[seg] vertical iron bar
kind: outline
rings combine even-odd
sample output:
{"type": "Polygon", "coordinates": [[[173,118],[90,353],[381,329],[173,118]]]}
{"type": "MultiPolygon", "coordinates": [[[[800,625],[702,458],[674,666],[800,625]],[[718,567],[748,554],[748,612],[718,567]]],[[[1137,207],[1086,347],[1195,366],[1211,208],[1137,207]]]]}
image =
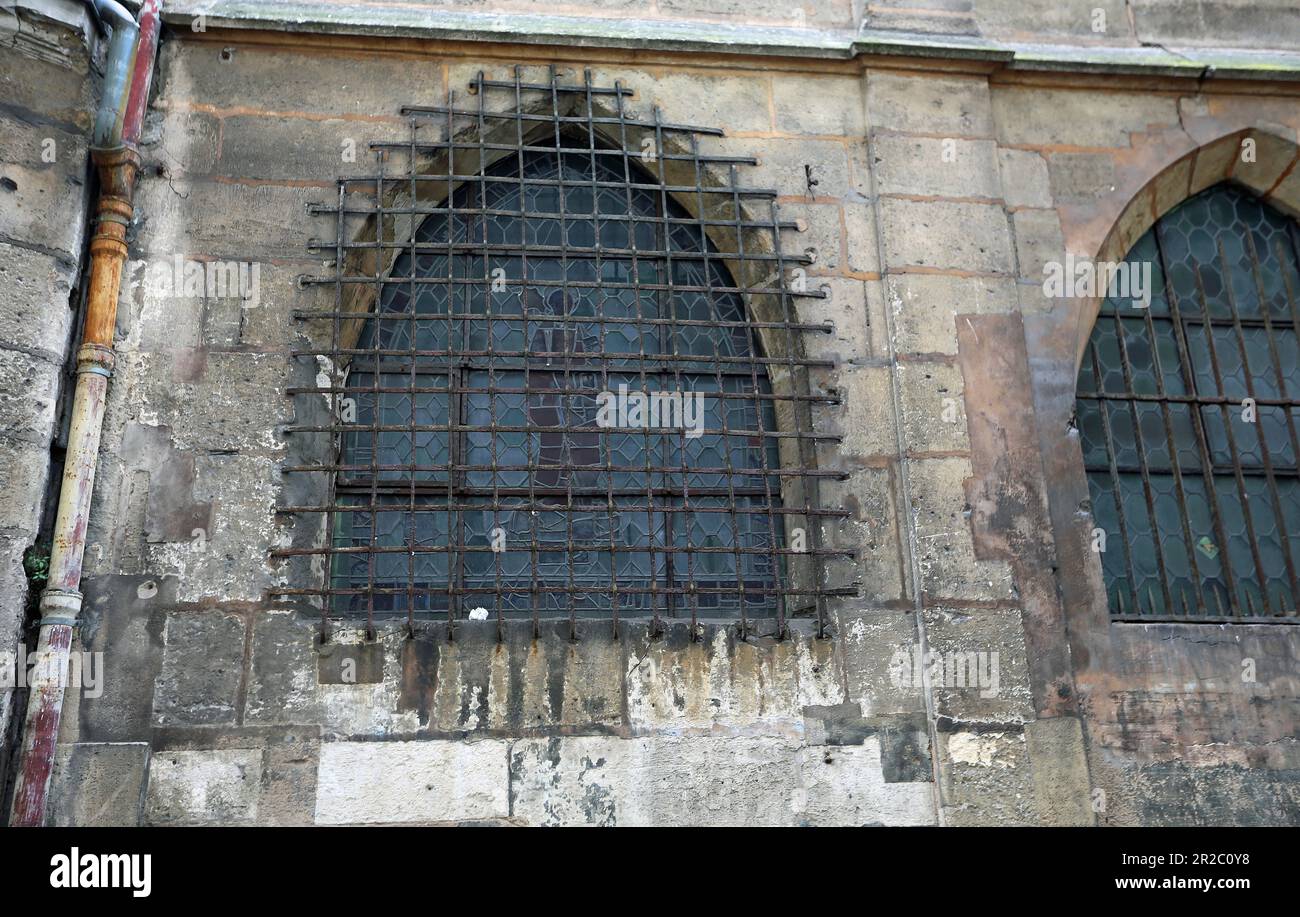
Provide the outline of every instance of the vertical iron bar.
{"type": "MultiPolygon", "coordinates": [[[[1192,581],[1197,587],[1194,591],[1197,601],[1197,609],[1202,614],[1208,614],[1199,585],[1201,578],[1191,531],[1188,504],[1171,412],[1164,381],[1164,368],[1160,358],[1159,341],[1161,336],[1157,334],[1150,306],[1143,310],[1146,329],[1151,343],[1153,369],[1166,435],[1166,447],[1169,452],[1185,549],[1190,564],[1192,581]]],[[[1188,405],[1189,413],[1194,408],[1188,405]]],[[[1187,613],[1184,599],[1184,613],[1187,613]]]]}
{"type": "MultiPolygon", "coordinates": [[[[1098,409],[1102,421],[1112,486],[1115,497],[1121,540],[1123,544],[1126,568],[1129,576],[1129,586],[1136,607],[1140,611],[1137,595],[1138,583],[1132,554],[1134,546],[1129,537],[1125,507],[1124,492],[1116,458],[1115,440],[1112,430],[1107,401],[1098,399],[1098,409]]],[[[1090,341],[1087,346],[1087,354],[1091,359],[1096,386],[1099,394],[1104,391],[1103,378],[1100,359],[1094,342],[1090,341]]],[[[1117,597],[1121,593],[1117,589],[1117,597]]]]}
{"type": "MultiPolygon", "coordinates": [[[[1201,455],[1202,470],[1207,492],[1207,498],[1218,543],[1221,547],[1220,554],[1224,580],[1229,599],[1229,612],[1234,616],[1239,616],[1240,612],[1236,594],[1229,548],[1216,489],[1213,457],[1199,400],[1191,403],[1191,416],[1201,455]]],[[[1196,370],[1192,361],[1177,291],[1174,284],[1166,284],[1166,293],[1173,323],[1173,329],[1178,349],[1184,384],[1189,395],[1201,396],[1196,380],[1196,370]]],[[[1164,277],[1170,276],[1161,224],[1157,221],[1155,239],[1164,277]]],[[[1208,310],[1203,317],[1208,324],[1208,310]]],[[[1213,593],[1218,604],[1218,591],[1213,593]]],[[[1203,590],[1203,584],[1198,584],[1198,590],[1203,590]]]]}
{"type": "MultiPolygon", "coordinates": [[[[1128,403],[1129,412],[1134,426],[1135,450],[1137,455],[1157,563],[1160,583],[1164,599],[1165,615],[1174,612],[1170,589],[1170,579],[1165,558],[1159,523],[1156,513],[1156,501],[1146,454],[1144,436],[1136,400],[1129,398],[1128,403]]],[[[1121,365],[1126,393],[1135,394],[1133,375],[1123,320],[1115,309],[1115,331],[1121,359],[1121,365]]],[[[1154,614],[1159,614],[1154,607],[1150,610],[1154,614]]]]}
{"type": "MultiPolygon", "coordinates": [[[[1245,339],[1235,295],[1232,290],[1231,267],[1227,260],[1226,250],[1221,236],[1218,243],[1220,259],[1225,275],[1225,291],[1228,297],[1247,394],[1255,405],[1256,412],[1255,428],[1260,450],[1261,461],[1274,510],[1276,523],[1279,533],[1283,530],[1282,507],[1261,416],[1245,339]]],[[[1268,587],[1269,581],[1262,567],[1262,547],[1257,544],[1261,569],[1260,590],[1266,616],[1271,613],[1271,604],[1268,587]]],[[[1268,308],[1262,286],[1257,288],[1261,310],[1267,324],[1268,308]]],[[[1288,551],[1284,552],[1288,577],[1294,587],[1295,573],[1288,551]]],[[[1249,240],[1251,230],[1247,228],[1245,234],[1249,240]]],[[[1230,416],[1230,412],[1225,406],[1225,412],[1230,416]]],[[[1266,333],[1271,335],[1271,327],[1266,333]]]]}
{"type": "MultiPolygon", "coordinates": [[[[409,343],[409,378],[412,391],[410,398],[410,439],[412,447],[412,465],[418,467],[417,406],[418,397],[413,391],[417,387],[416,360],[418,325],[415,316],[418,310],[416,285],[414,279],[418,271],[416,244],[418,226],[413,214],[409,226],[411,248],[408,293],[408,310],[410,314],[409,343]]],[[[409,508],[406,528],[408,547],[407,620],[408,634],[414,635],[416,533],[417,529],[416,507],[417,503],[416,468],[410,469],[409,508]]],[[[417,122],[413,117],[410,121],[410,143],[407,166],[410,188],[411,207],[415,208],[418,198],[416,177],[416,140],[417,122]]],[[[383,304],[376,302],[376,313],[381,310],[383,304]]]]}
{"type": "MultiPolygon", "coordinates": [[[[1263,584],[1266,580],[1249,505],[1249,497],[1245,484],[1236,438],[1232,428],[1232,415],[1226,404],[1221,402],[1218,407],[1223,420],[1242,512],[1247,529],[1247,536],[1259,583],[1263,584]]],[[[1211,365],[1219,396],[1226,398],[1226,386],[1217,355],[1217,347],[1214,341],[1214,328],[1210,321],[1210,305],[1205,290],[1200,265],[1194,269],[1198,294],[1203,310],[1203,326],[1205,330],[1211,365]]],[[[1255,614],[1250,602],[1249,592],[1244,582],[1240,587],[1251,615],[1255,614]]],[[[1237,593],[1238,585],[1234,580],[1231,586],[1233,593],[1237,593]]],[[[1232,278],[1225,276],[1225,284],[1230,284],[1232,278]]],[[[1248,367],[1243,366],[1243,372],[1248,374],[1248,367]]],[[[1230,544],[1225,544],[1225,550],[1230,549],[1230,544]]]]}

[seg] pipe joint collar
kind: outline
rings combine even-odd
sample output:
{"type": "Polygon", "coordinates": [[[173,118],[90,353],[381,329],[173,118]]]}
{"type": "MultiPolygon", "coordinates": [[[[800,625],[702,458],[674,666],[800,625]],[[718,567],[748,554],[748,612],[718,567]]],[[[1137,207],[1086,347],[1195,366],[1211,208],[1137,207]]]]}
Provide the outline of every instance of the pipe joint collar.
{"type": "Polygon", "coordinates": [[[106,346],[98,344],[84,344],[78,349],[77,362],[77,373],[92,373],[111,378],[115,367],[116,358],[112,349],[106,346]]]}
{"type": "Polygon", "coordinates": [[[42,594],[39,601],[40,619],[41,626],[54,625],[65,625],[74,626],[78,623],[79,615],[83,602],[83,595],[78,591],[53,588],[47,588],[42,594]]]}

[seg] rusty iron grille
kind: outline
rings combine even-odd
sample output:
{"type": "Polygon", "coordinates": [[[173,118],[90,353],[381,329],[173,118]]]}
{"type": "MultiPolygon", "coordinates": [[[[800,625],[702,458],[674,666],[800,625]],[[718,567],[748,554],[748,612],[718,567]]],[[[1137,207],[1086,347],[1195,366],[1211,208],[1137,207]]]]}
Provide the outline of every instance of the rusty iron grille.
{"type": "Polygon", "coordinates": [[[330,615],[448,619],[548,617],[627,618],[735,621],[743,634],[761,619],[783,636],[791,616],[811,616],[824,631],[827,599],[858,590],[827,585],[823,567],[829,557],[854,555],[823,547],[823,525],[848,513],[819,504],[819,480],[845,475],[817,468],[817,449],[839,439],[813,431],[813,411],[838,401],[810,380],[833,363],[805,355],[804,336],[830,332],[830,324],[800,322],[795,300],[826,295],[802,280],[808,257],[783,253],[776,191],[742,186],[739,171],[756,160],[700,151],[720,131],[638,116],[627,108],[630,90],[562,79],[552,68],[546,81],[473,79],[468,107],[452,90],[443,106],[408,107],[409,138],[372,143],[376,172],[338,181],[337,203],[312,210],[332,219],[336,238],[313,246],[332,257],[333,275],[301,279],[334,290],[333,308],[297,311],[314,346],[294,351],[316,374],[315,384],[295,387],[294,452],[309,458],[285,469],[323,497],[282,511],[323,518],[324,543],[296,544],[277,555],[317,558],[324,584],[276,590],[319,603],[326,632],[330,615]]]}
{"type": "Polygon", "coordinates": [[[1100,551],[1111,616],[1118,621],[1296,622],[1297,569],[1300,565],[1300,480],[1297,409],[1300,405],[1300,302],[1300,274],[1296,223],[1231,185],[1220,185],[1188,200],[1158,221],[1129,253],[1128,266],[1151,265],[1152,293],[1149,308],[1129,298],[1107,297],[1085,353],[1079,375],[1077,412],[1095,522],[1093,546],[1100,551]]]}

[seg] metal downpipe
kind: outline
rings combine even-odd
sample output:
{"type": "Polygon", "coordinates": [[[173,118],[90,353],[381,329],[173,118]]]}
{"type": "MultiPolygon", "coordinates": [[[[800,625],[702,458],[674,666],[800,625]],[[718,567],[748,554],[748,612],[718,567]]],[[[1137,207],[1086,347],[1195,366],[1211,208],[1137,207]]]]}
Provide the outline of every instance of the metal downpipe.
{"type": "Polygon", "coordinates": [[[126,236],[133,217],[133,195],[140,158],[135,148],[149,92],[159,30],[160,0],[148,0],[143,7],[139,27],[120,4],[109,0],[92,0],[96,13],[113,28],[107,59],[103,94],[94,122],[92,156],[101,178],[95,229],[90,245],[89,291],[82,343],[77,352],[77,376],[70,432],[53,537],[48,584],[39,601],[41,620],[9,825],[38,826],[45,824],[51,775],[61,719],[69,660],[82,603],[80,585],[87,527],[109,380],[114,367],[113,338],[122,273],[127,254],[126,236]]]}

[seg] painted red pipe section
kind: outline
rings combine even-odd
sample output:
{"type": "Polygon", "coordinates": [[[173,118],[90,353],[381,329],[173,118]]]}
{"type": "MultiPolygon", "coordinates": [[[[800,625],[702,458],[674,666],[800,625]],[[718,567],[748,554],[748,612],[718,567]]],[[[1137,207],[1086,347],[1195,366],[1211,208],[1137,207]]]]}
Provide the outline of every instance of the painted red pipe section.
{"type": "Polygon", "coordinates": [[[64,684],[63,673],[70,655],[74,627],[67,624],[42,626],[37,662],[32,675],[19,778],[15,788],[10,826],[40,826],[43,822],[62,711],[64,684]],[[65,666],[61,669],[55,662],[61,658],[65,666]]]}
{"type": "Polygon", "coordinates": [[[18,765],[10,825],[34,827],[46,824],[50,785],[61,720],[72,646],[82,602],[80,587],[86,534],[108,386],[114,366],[113,335],[123,267],[127,256],[126,233],[134,214],[133,197],[140,156],[135,148],[148,100],[159,32],[160,0],[146,0],[138,20],[141,39],[136,52],[120,147],[91,151],[101,180],[96,227],[90,246],[90,270],[86,320],[78,355],[77,378],[67,452],[54,531],[48,585],[40,599],[41,625],[18,765]]]}
{"type": "Polygon", "coordinates": [[[139,136],[148,102],[161,24],[160,12],[163,0],[145,0],[138,17],[140,30],[139,43],[131,84],[130,94],[124,118],[123,141],[127,144],[135,144],[139,136]]]}

